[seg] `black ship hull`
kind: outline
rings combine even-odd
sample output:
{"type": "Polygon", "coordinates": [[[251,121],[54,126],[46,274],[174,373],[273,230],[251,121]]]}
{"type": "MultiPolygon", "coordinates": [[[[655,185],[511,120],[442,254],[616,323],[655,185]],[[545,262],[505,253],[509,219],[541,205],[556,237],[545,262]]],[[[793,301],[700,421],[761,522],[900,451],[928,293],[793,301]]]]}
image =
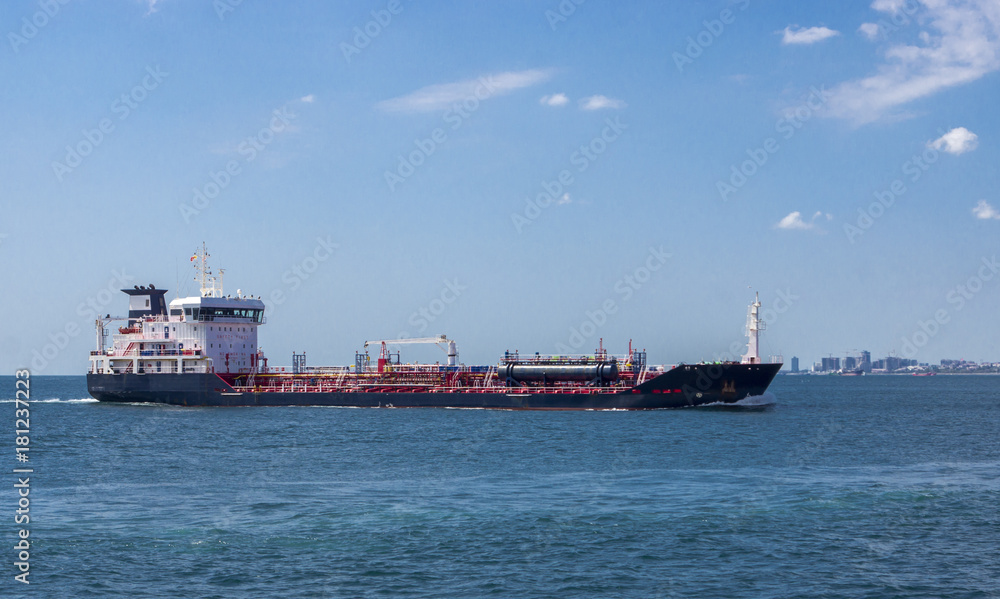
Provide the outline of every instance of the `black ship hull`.
{"type": "Polygon", "coordinates": [[[103,402],[168,404],[186,406],[308,406],[412,408],[417,407],[529,410],[642,410],[676,408],[718,403],[733,404],[748,397],[763,395],[782,364],[752,364],[723,363],[683,365],[676,367],[634,387],[614,391],[597,387],[579,387],[554,393],[529,387],[445,388],[419,392],[374,390],[310,391],[307,385],[302,391],[239,391],[218,374],[177,374],[163,373],[87,374],[88,390],[93,397],[103,402]]]}

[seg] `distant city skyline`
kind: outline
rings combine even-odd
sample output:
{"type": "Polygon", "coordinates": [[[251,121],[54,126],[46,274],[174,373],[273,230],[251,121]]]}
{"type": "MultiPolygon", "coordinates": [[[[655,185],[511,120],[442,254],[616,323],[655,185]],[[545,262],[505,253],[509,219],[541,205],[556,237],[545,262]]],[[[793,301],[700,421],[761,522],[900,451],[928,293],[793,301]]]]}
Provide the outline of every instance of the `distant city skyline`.
{"type": "Polygon", "coordinates": [[[872,360],[870,352],[864,350],[855,355],[848,355],[843,358],[831,355],[812,363],[810,367],[805,369],[800,368],[800,361],[797,356],[793,356],[789,365],[788,372],[792,373],[813,372],[819,373],[842,372],[861,372],[868,373],[884,371],[889,372],[918,368],[923,369],[957,369],[1000,368],[1000,360],[978,362],[973,360],[955,359],[943,359],[937,364],[925,362],[894,356],[887,356],[883,358],[872,360]]]}

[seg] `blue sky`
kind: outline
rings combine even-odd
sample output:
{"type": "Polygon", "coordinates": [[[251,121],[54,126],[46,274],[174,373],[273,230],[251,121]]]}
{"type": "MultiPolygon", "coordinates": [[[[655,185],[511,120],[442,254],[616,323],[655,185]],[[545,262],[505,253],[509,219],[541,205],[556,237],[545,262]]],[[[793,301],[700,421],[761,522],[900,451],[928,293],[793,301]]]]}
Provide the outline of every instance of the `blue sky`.
{"type": "MultiPolygon", "coordinates": [[[[526,1],[484,2],[241,2],[55,0],[3,3],[2,103],[7,119],[0,138],[0,266],[4,274],[0,364],[7,372],[28,365],[45,374],[82,374],[93,339],[92,312],[123,314],[127,304],[118,287],[152,283],[183,295],[195,293],[188,257],[204,240],[228,288],[262,296],[270,309],[260,342],[273,364],[289,364],[291,351],[308,351],[310,364],[348,364],[366,339],[449,334],[466,363],[494,363],[503,351],[591,351],[603,336],[606,348],[623,353],[631,338],[656,364],[714,359],[742,349],[746,305],[759,290],[769,324],[761,349],[809,362],[861,348],[934,362],[946,357],[1000,361],[997,182],[1000,80],[1000,3],[982,0],[871,0],[830,3],[526,1]]],[[[438,349],[407,347],[403,359],[443,359],[438,349]]]]}

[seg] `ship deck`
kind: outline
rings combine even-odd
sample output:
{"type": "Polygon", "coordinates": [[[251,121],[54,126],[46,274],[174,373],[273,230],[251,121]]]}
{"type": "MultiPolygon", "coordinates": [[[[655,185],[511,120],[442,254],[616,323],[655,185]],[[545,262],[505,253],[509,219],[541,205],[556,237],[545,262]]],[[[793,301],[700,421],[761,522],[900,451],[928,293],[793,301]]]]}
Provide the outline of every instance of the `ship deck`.
{"type": "Polygon", "coordinates": [[[323,372],[248,374],[217,373],[234,391],[254,393],[423,393],[512,393],[535,394],[613,394],[625,392],[659,373],[648,373],[647,377],[631,372],[621,372],[617,382],[596,386],[581,382],[565,382],[549,385],[506,385],[497,375],[495,369],[483,368],[482,372],[470,369],[448,370],[442,366],[440,371],[434,372],[423,368],[415,369],[398,368],[382,373],[323,372]]]}

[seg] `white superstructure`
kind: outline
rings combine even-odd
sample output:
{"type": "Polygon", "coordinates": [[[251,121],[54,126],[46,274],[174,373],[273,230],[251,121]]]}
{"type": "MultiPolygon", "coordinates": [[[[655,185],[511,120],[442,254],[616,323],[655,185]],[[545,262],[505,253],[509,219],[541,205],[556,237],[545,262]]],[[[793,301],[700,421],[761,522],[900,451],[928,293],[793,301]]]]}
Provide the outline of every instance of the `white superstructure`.
{"type": "Polygon", "coordinates": [[[265,322],[263,301],[244,295],[239,290],[235,297],[223,295],[223,288],[207,268],[207,256],[204,247],[192,257],[198,273],[201,295],[175,299],[164,305],[165,290],[142,286],[121,290],[130,296],[128,317],[97,319],[97,350],[92,352],[90,372],[97,374],[210,372],[251,374],[260,371],[263,358],[257,339],[257,327],[265,322]],[[125,322],[111,337],[111,345],[107,348],[108,325],[116,321],[125,322]]]}

